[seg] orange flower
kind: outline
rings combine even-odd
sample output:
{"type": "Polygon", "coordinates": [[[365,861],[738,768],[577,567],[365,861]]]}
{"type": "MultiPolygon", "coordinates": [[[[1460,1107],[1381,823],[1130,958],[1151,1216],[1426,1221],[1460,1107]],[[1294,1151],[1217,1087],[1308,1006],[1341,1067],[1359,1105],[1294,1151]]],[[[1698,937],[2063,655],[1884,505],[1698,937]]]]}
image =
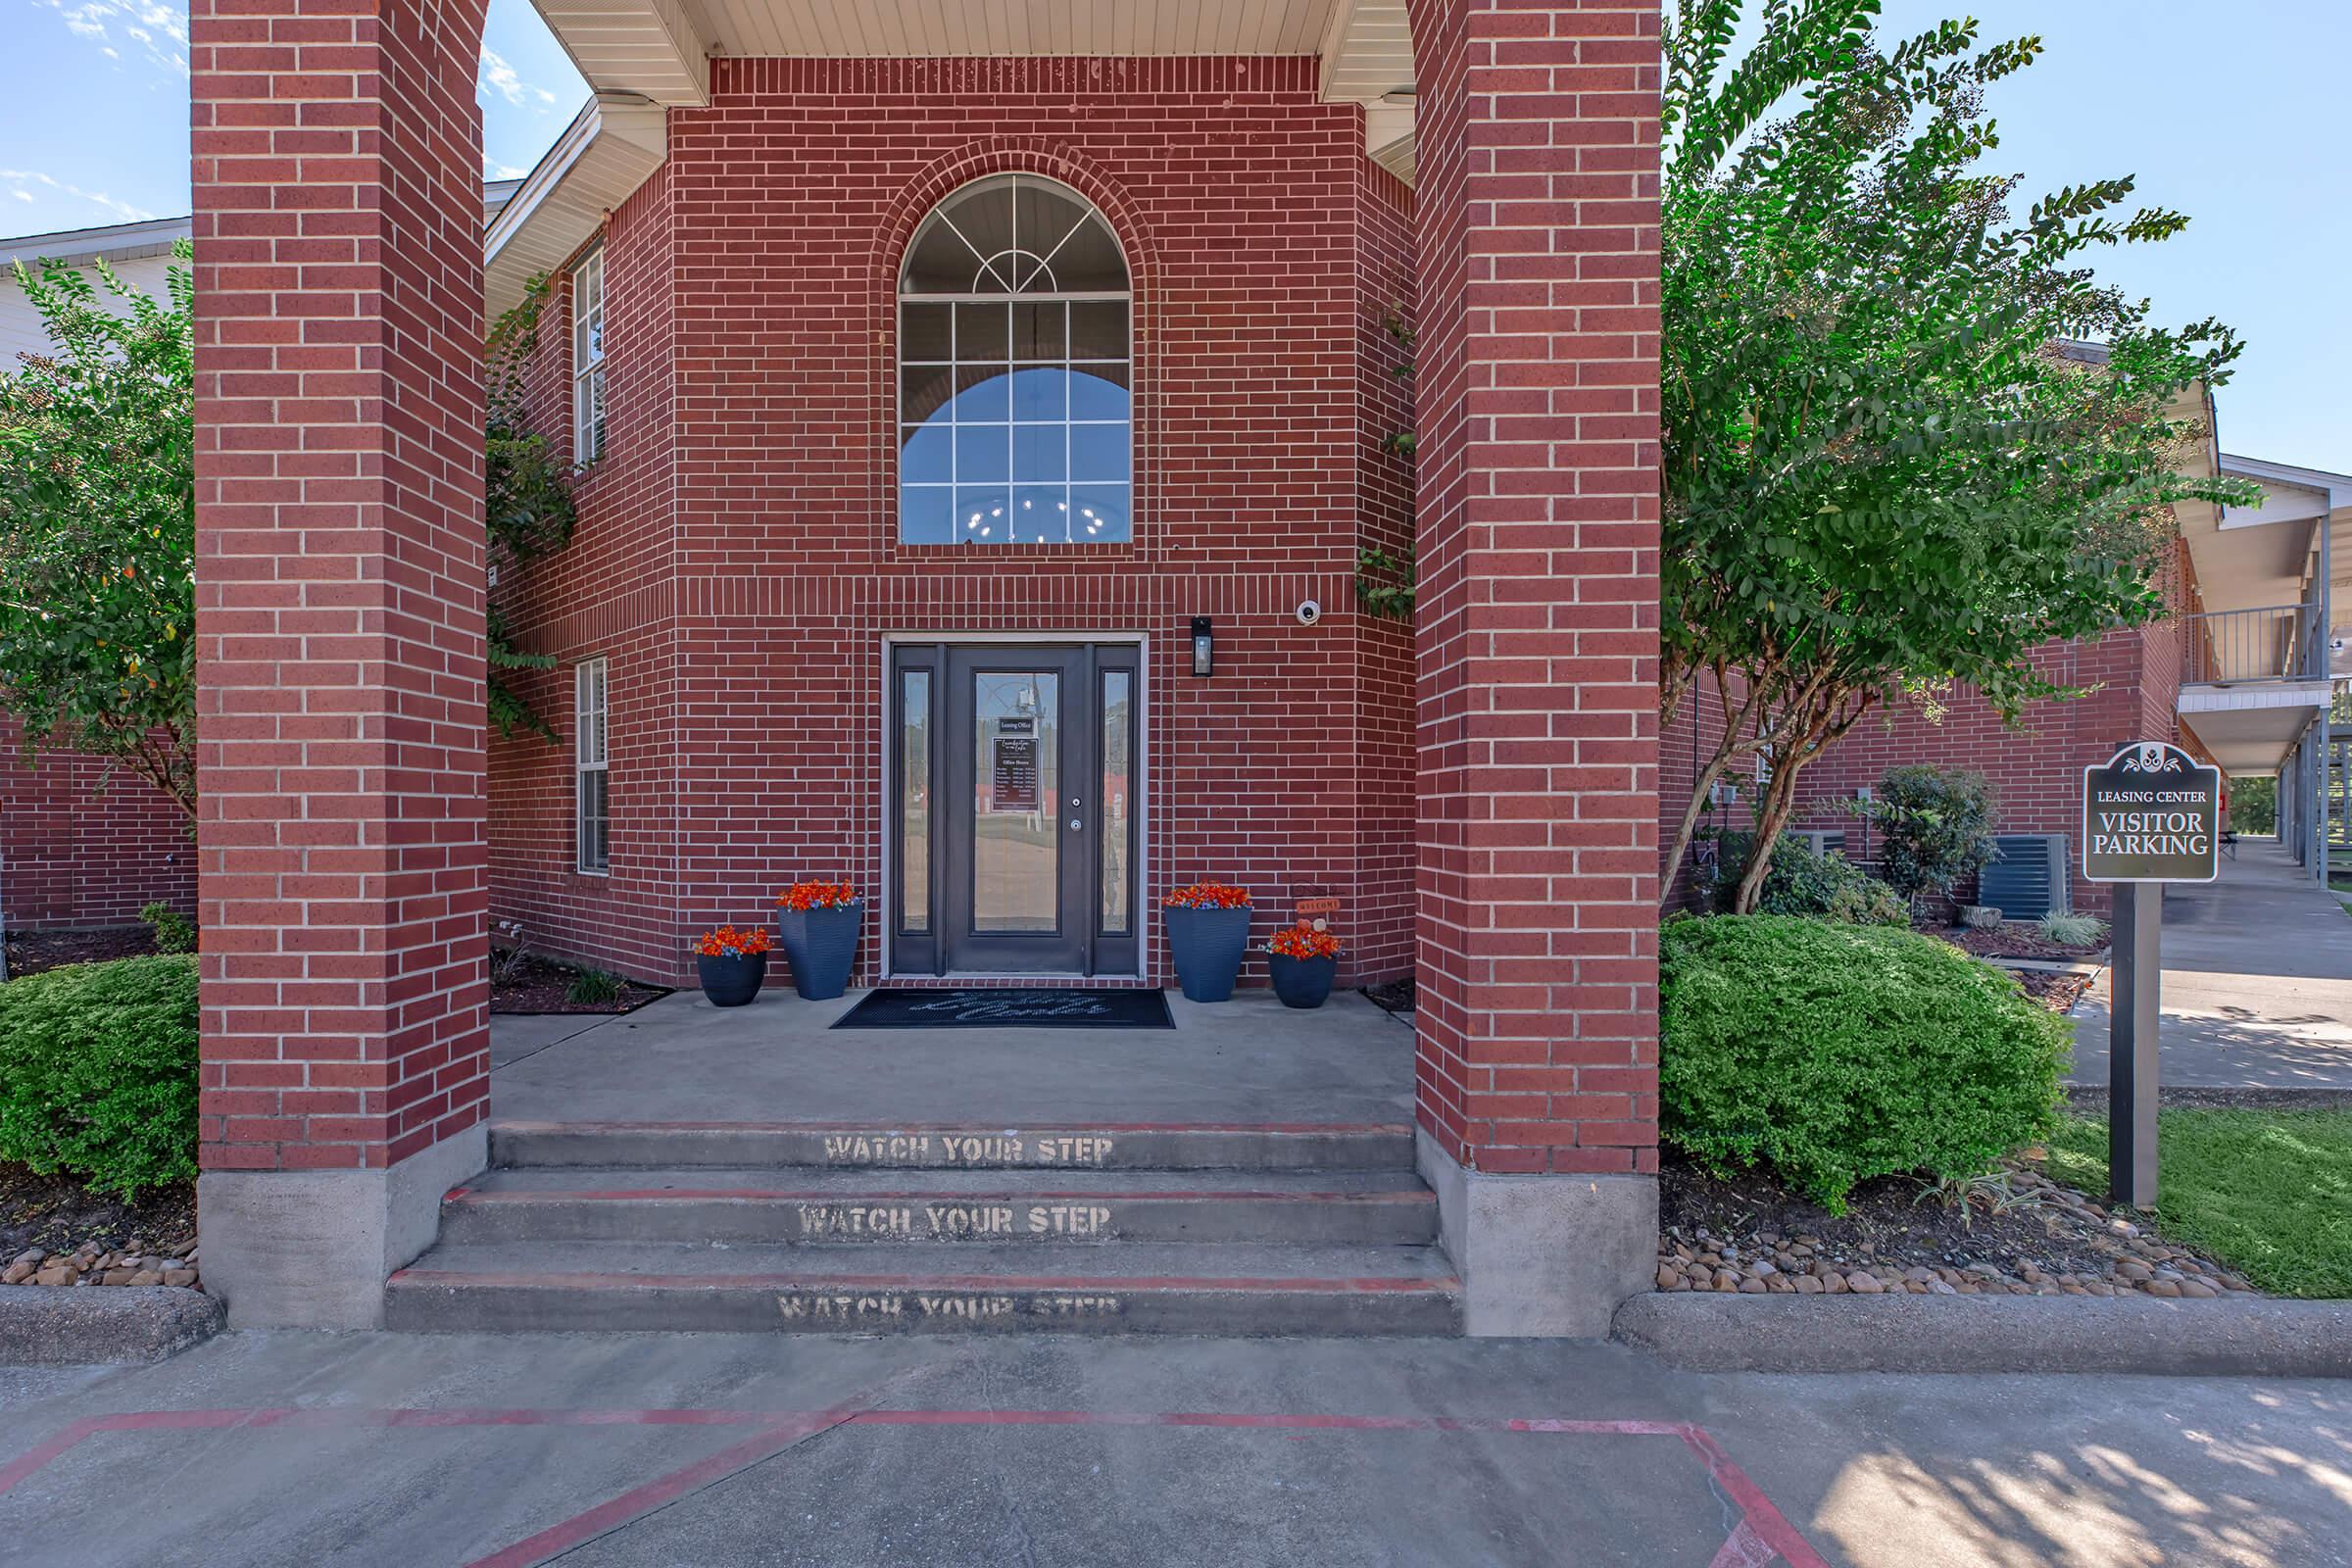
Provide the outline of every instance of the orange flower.
{"type": "Polygon", "coordinates": [[[1329,931],[1318,931],[1304,918],[1294,925],[1277,932],[1269,943],[1269,950],[1273,953],[1297,958],[1337,957],[1343,950],[1339,938],[1329,931]]]}
{"type": "Polygon", "coordinates": [[[1170,907],[1206,908],[1251,907],[1250,897],[1247,890],[1212,880],[1205,880],[1172,890],[1163,898],[1163,905],[1170,907]]]}
{"type": "Polygon", "coordinates": [[[827,882],[806,879],[779,893],[775,902],[778,908],[794,911],[850,906],[858,902],[858,895],[849,882],[827,882]]]}
{"type": "Polygon", "coordinates": [[[723,925],[700,939],[697,952],[704,956],[748,956],[761,955],[770,951],[772,943],[764,927],[756,927],[749,931],[739,931],[730,925],[723,925]]]}

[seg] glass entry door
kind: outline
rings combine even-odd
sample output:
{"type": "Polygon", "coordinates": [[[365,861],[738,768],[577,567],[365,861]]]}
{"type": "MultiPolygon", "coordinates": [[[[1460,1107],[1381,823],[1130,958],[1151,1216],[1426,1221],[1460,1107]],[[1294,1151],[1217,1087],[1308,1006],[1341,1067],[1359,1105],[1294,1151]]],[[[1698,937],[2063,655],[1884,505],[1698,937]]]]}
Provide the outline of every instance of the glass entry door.
{"type": "Polygon", "coordinates": [[[894,649],[892,706],[893,973],[1131,974],[1138,972],[1135,794],[1137,650],[1130,646],[1070,644],[1030,647],[944,645],[894,649]]]}

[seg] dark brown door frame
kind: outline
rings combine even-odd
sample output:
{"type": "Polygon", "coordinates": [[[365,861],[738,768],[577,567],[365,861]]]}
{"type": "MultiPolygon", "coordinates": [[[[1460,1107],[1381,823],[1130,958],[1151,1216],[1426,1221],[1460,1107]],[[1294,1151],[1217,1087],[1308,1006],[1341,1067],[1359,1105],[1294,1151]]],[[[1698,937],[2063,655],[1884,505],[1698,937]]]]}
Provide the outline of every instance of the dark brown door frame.
{"type": "Polygon", "coordinates": [[[1140,762],[1143,740],[1141,649],[1133,643],[892,643],[886,703],[891,929],[884,935],[893,976],[1023,973],[1127,976],[1140,975],[1142,907],[1140,762]],[[979,932],[972,928],[976,720],[971,694],[976,674],[1028,669],[1057,676],[1059,736],[1054,822],[1058,845],[1057,930],[1050,934],[979,932]],[[925,675],[928,813],[924,919],[910,930],[903,833],[908,781],[900,766],[910,672],[925,675]],[[1124,919],[1106,918],[1102,886],[1106,826],[1103,764],[1105,676],[1125,676],[1127,770],[1122,827],[1127,878],[1124,919]]]}

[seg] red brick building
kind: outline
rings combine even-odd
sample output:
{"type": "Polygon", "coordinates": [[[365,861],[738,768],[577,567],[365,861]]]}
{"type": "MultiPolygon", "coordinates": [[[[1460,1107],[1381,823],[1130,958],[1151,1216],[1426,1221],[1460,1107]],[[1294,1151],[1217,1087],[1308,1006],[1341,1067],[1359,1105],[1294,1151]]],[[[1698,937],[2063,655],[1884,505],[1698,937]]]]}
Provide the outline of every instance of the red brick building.
{"type": "Polygon", "coordinates": [[[485,1163],[485,938],[494,911],[548,948],[674,978],[694,928],[760,916],[783,880],[845,875],[871,896],[865,973],[1165,976],[1152,910],[1171,882],[1217,875],[1251,885],[1269,917],[1302,894],[1340,898],[1357,978],[1417,971],[1415,1127],[1472,1332],[1594,1332],[1651,1270],[1655,1223],[1657,0],[1425,0],[977,10],[919,0],[800,7],[756,0],[619,0],[547,14],[596,100],[482,236],[477,220],[479,4],[200,0],[193,8],[205,1269],[242,1323],[381,1321],[383,1276],[431,1241],[438,1196],[485,1163]],[[575,544],[498,589],[521,643],[560,662],[530,692],[564,743],[485,738],[481,378],[484,322],[545,270],[562,291],[532,393],[591,467],[575,544]],[[1401,540],[1410,518],[1421,593],[1417,633],[1357,613],[1357,551],[1401,540]],[[1418,331],[1409,408],[1385,318],[1418,331]],[[1409,417],[1420,444],[1411,474],[1383,446],[1409,417]]]}
{"type": "Polygon", "coordinates": [[[14,718],[0,714],[0,923],[10,930],[87,928],[136,923],[141,909],[156,901],[192,913],[196,889],[196,845],[186,813],[154,786],[89,754],[44,750],[28,760],[22,751],[20,726],[14,718]]]}
{"type": "MultiPolygon", "coordinates": [[[[532,378],[540,424],[586,462],[575,542],[500,594],[518,643],[561,663],[523,688],[567,743],[518,735],[491,748],[491,906],[545,949],[675,983],[696,931],[762,918],[778,884],[803,874],[849,880],[869,896],[868,973],[896,978],[1004,973],[1166,977],[1150,904],[1166,887],[1213,875],[1252,888],[1266,923],[1309,894],[1339,897],[1356,977],[1385,978],[1411,968],[1411,632],[1356,608],[1358,549],[1396,549],[1410,528],[1411,469],[1386,443],[1411,419],[1387,320],[1413,313],[1412,191],[1366,153],[1363,110],[1321,94],[1313,58],[1193,57],[1115,61],[714,61],[708,107],[669,113],[663,160],[563,258],[532,378]],[[602,755],[577,741],[602,696],[602,755]]],[[[491,230],[491,309],[502,305],[507,248],[567,241],[566,188],[597,175],[621,130],[597,104],[491,230]]]]}

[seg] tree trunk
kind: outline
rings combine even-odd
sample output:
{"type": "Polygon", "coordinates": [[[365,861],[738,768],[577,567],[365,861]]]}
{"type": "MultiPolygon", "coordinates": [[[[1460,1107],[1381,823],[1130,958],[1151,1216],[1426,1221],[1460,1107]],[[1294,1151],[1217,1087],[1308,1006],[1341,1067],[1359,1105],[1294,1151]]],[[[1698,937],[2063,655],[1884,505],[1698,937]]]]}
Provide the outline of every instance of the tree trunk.
{"type": "Polygon", "coordinates": [[[1851,729],[1868,710],[1880,694],[1873,688],[1857,692],[1835,684],[1809,690],[1799,708],[1785,713],[1772,738],[1775,743],[1773,775],[1758,803],[1757,839],[1733,906],[1736,913],[1753,913],[1779,839],[1794,811],[1797,785],[1803,769],[1851,729]]]}
{"type": "Polygon", "coordinates": [[[1754,844],[1733,904],[1733,913],[1747,914],[1755,911],[1779,838],[1794,811],[1797,767],[1785,764],[1777,756],[1773,772],[1758,803],[1754,844]]]}
{"type": "Polygon", "coordinates": [[[1714,669],[1718,694],[1727,712],[1723,735],[1710,759],[1700,767],[1669,850],[1660,886],[1661,907],[1670,898],[1712,788],[1737,762],[1753,754],[1760,741],[1751,731],[1758,726],[1766,686],[1761,680],[1751,681],[1747,696],[1736,715],[1730,711],[1725,671],[1719,666],[1714,669]]]}

